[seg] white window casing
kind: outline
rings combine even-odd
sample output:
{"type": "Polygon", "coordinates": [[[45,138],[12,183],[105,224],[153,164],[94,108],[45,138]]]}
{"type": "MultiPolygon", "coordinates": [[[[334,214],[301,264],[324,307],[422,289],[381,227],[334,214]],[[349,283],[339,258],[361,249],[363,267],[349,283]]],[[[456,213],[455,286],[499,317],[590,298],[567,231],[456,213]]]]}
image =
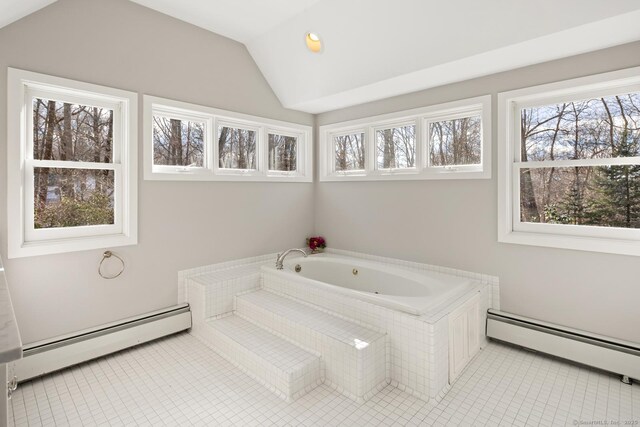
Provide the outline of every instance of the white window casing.
{"type": "Polygon", "coordinates": [[[7,181],[8,256],[12,258],[137,244],[137,93],[10,68],[8,72],[7,181]],[[37,97],[72,103],[104,107],[113,110],[113,132],[112,161],[108,163],[50,160],[34,160],[33,155],[33,113],[32,100],[37,97]],[[112,170],[114,175],[114,224],[34,229],[34,171],[36,167],[112,170]]]}
{"type": "Polygon", "coordinates": [[[144,95],[143,122],[144,176],[145,180],[185,181],[253,181],[290,182],[313,182],[312,154],[312,127],[305,125],[269,119],[147,95],[144,95]],[[173,118],[182,118],[204,122],[206,127],[204,142],[205,161],[202,168],[179,166],[154,165],[153,117],[158,114],[173,118]],[[246,129],[256,132],[256,169],[245,169],[221,168],[219,164],[218,139],[221,126],[246,129]],[[296,148],[296,171],[276,171],[268,169],[268,137],[270,133],[295,137],[297,141],[296,148]]]}
{"type": "Polygon", "coordinates": [[[320,144],[319,151],[320,181],[363,181],[388,180],[491,179],[491,95],[485,95],[426,107],[320,126],[319,131],[320,144]],[[481,122],[481,160],[479,164],[470,165],[440,166],[429,165],[429,124],[440,121],[453,120],[467,117],[479,117],[481,122]],[[415,124],[415,167],[387,169],[378,168],[377,159],[376,131],[415,124]],[[365,168],[361,170],[338,171],[335,167],[335,150],[334,137],[364,132],[365,168]]]}
{"type": "Polygon", "coordinates": [[[597,226],[522,222],[520,212],[520,170],[533,168],[632,165],[640,164],[640,157],[587,158],[581,159],[532,161],[520,162],[520,115],[523,108],[555,104],[636,92],[640,92],[640,67],[633,68],[500,93],[498,97],[498,242],[640,256],[640,229],[597,226]]]}

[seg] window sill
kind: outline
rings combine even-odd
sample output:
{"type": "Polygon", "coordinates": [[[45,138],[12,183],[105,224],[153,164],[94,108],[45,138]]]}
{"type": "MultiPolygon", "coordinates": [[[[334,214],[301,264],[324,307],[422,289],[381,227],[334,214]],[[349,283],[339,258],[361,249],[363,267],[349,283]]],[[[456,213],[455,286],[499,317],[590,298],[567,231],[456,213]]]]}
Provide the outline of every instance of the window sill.
{"type": "Polygon", "coordinates": [[[164,172],[156,171],[145,173],[144,179],[148,181],[207,181],[236,182],[312,182],[312,176],[307,176],[299,174],[289,174],[270,172],[266,174],[262,173],[222,173],[216,174],[210,171],[204,171],[186,171],[182,172],[172,171],[168,171],[164,172]]]}
{"type": "Polygon", "coordinates": [[[425,170],[418,172],[414,170],[412,171],[396,171],[392,172],[384,171],[378,171],[374,173],[336,173],[319,177],[321,182],[339,181],[376,181],[419,180],[445,180],[468,179],[491,179],[491,172],[480,170],[439,170],[435,171],[431,170],[425,170]]]}
{"type": "Polygon", "coordinates": [[[575,236],[563,236],[551,234],[516,231],[503,232],[498,238],[498,242],[505,243],[536,246],[575,250],[633,256],[640,256],[640,240],[631,240],[597,237],[575,236]]]}
{"type": "Polygon", "coordinates": [[[129,236],[121,234],[96,237],[73,238],[27,242],[10,245],[8,255],[9,258],[16,258],[56,254],[88,250],[126,246],[137,244],[137,236],[129,236]]]}

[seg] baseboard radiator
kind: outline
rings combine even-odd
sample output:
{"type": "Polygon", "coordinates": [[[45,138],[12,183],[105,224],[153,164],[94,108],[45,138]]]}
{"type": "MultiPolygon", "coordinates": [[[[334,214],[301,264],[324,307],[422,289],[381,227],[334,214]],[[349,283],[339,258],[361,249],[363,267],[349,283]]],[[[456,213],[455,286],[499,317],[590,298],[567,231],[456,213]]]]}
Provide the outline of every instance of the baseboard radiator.
{"type": "Polygon", "coordinates": [[[620,374],[624,383],[631,383],[630,377],[640,382],[640,344],[633,343],[560,326],[520,316],[489,309],[487,316],[487,336],[499,340],[597,368],[615,373],[620,374]]]}
{"type": "Polygon", "coordinates": [[[115,322],[109,324],[56,338],[27,345],[23,349],[23,358],[12,363],[9,367],[20,382],[52,372],[137,345],[191,328],[191,313],[188,303],[115,322]]]}

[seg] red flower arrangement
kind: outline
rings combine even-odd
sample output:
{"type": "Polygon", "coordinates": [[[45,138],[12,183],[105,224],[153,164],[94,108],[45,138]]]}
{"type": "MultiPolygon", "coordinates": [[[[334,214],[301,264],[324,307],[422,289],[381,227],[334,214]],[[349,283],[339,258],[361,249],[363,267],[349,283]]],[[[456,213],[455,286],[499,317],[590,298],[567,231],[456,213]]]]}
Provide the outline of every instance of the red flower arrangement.
{"type": "Polygon", "coordinates": [[[323,249],[326,248],[326,242],[324,238],[320,236],[316,236],[318,237],[309,237],[305,240],[308,246],[312,251],[313,252],[318,252],[323,249]]]}

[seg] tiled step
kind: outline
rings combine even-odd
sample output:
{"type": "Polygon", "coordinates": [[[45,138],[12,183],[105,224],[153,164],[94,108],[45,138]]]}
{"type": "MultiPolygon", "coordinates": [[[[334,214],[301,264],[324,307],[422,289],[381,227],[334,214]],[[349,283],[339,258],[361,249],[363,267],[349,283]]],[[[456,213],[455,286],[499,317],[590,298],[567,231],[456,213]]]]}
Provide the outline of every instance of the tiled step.
{"type": "Polygon", "coordinates": [[[222,356],[255,379],[266,386],[287,401],[292,401],[314,388],[323,381],[320,357],[309,352],[235,315],[225,317],[209,321],[192,332],[222,356]]]}
{"type": "Polygon", "coordinates": [[[386,365],[386,343],[385,334],[319,310],[311,306],[264,290],[260,290],[236,296],[236,312],[253,322],[282,335],[308,349],[321,354],[325,365],[325,381],[344,394],[358,401],[366,400],[387,384],[386,365]]]}
{"type": "Polygon", "coordinates": [[[200,324],[213,317],[222,317],[232,313],[235,294],[260,287],[260,267],[265,263],[253,263],[251,264],[232,267],[222,270],[208,271],[197,274],[193,274],[184,279],[184,292],[191,307],[193,324],[200,324]]]}

